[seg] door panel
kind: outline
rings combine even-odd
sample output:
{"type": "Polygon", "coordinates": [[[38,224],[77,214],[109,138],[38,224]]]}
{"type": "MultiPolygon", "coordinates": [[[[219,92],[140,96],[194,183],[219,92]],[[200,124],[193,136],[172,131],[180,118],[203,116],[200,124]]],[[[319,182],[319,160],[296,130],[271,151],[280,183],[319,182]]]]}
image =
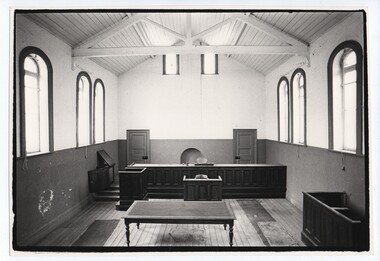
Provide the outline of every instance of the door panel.
{"type": "Polygon", "coordinates": [[[257,129],[234,129],[233,132],[234,154],[233,152],[234,159],[234,163],[239,164],[252,164],[257,163],[257,129]]]}
{"type": "Polygon", "coordinates": [[[150,163],[150,135],[149,130],[127,130],[127,164],[129,165],[133,163],[150,163]]]}

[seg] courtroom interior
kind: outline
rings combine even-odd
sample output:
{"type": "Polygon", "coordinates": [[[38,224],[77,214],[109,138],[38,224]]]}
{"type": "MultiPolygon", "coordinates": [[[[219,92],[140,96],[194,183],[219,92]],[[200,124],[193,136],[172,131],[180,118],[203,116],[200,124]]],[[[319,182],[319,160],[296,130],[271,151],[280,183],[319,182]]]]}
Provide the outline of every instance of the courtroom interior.
{"type": "Polygon", "coordinates": [[[13,246],[14,250],[119,251],[174,251],[191,250],[247,251],[298,250],[365,251],[369,249],[368,107],[366,25],[366,12],[358,10],[138,10],[18,10],[14,12],[13,159],[13,246]]]}

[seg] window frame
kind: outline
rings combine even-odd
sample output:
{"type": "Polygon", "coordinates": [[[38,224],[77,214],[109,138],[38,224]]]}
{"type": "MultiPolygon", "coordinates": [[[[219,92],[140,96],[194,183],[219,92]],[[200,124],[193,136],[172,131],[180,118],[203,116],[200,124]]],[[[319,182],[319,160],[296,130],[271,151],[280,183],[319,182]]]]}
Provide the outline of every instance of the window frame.
{"type": "Polygon", "coordinates": [[[20,128],[20,158],[46,153],[54,152],[54,132],[53,109],[53,68],[50,60],[46,54],[40,49],[32,46],[28,46],[23,49],[20,53],[19,58],[19,94],[20,102],[19,106],[20,110],[19,120],[20,128]],[[25,107],[25,72],[24,63],[26,58],[31,54],[35,54],[42,58],[46,66],[47,70],[47,87],[48,95],[47,99],[48,105],[48,118],[49,150],[45,152],[34,153],[30,155],[27,155],[26,148],[26,130],[25,107]]]}
{"type": "Polygon", "coordinates": [[[163,75],[180,75],[180,58],[179,54],[175,54],[176,56],[176,61],[177,65],[176,72],[175,74],[168,74],[166,71],[166,56],[168,55],[163,55],[163,75]]]}
{"type": "MultiPolygon", "coordinates": [[[[205,73],[204,71],[205,67],[204,69],[204,63],[205,57],[204,59],[205,54],[201,54],[201,74],[204,75],[217,75],[219,74],[218,65],[218,54],[214,54],[215,56],[215,73],[205,73]]],[[[211,55],[211,54],[212,53],[208,54],[211,55]]]]}
{"type": "Polygon", "coordinates": [[[363,83],[363,53],[362,46],[357,41],[349,40],[351,41],[346,41],[338,45],[332,52],[329,58],[327,66],[328,74],[328,129],[329,149],[335,151],[345,152],[350,153],[354,153],[358,155],[363,155],[363,126],[364,109],[363,92],[364,88],[363,83]],[[333,107],[333,65],[336,55],[345,48],[350,48],[355,52],[356,56],[356,109],[356,150],[354,151],[339,149],[334,148],[333,107]]]}
{"type": "Polygon", "coordinates": [[[290,86],[287,77],[283,76],[282,76],[278,82],[277,89],[277,117],[278,123],[277,121],[278,129],[278,141],[280,142],[291,143],[291,139],[292,135],[291,134],[291,115],[292,107],[291,103],[292,99],[290,98],[292,95],[290,86]],[[288,114],[288,141],[281,141],[281,135],[280,116],[280,88],[281,84],[284,80],[288,87],[288,108],[287,106],[288,114]]]}
{"type": "Polygon", "coordinates": [[[105,143],[105,89],[104,82],[100,79],[99,78],[95,80],[94,85],[94,94],[93,96],[94,100],[93,105],[94,103],[93,109],[94,107],[93,120],[93,130],[94,144],[105,143]],[[96,87],[98,82],[103,90],[103,141],[98,143],[96,143],[95,137],[96,131],[95,125],[96,123],[96,116],[95,112],[96,104],[96,87]]]}
{"type": "Polygon", "coordinates": [[[92,92],[92,84],[91,79],[88,73],[84,71],[82,71],[78,73],[76,81],[76,146],[77,148],[94,144],[93,137],[93,131],[92,124],[93,126],[92,113],[92,108],[93,100],[92,102],[93,97],[92,92]],[[79,127],[78,123],[79,111],[79,82],[82,76],[86,77],[89,83],[89,144],[85,145],[79,145],[79,127]]]}
{"type": "Polygon", "coordinates": [[[298,145],[306,146],[307,144],[307,90],[306,75],[305,71],[301,68],[297,68],[293,73],[291,77],[290,87],[291,101],[291,142],[298,145]],[[304,129],[304,143],[294,143],[294,113],[293,102],[294,104],[293,97],[293,85],[294,79],[295,77],[299,72],[302,76],[304,80],[304,129]]]}

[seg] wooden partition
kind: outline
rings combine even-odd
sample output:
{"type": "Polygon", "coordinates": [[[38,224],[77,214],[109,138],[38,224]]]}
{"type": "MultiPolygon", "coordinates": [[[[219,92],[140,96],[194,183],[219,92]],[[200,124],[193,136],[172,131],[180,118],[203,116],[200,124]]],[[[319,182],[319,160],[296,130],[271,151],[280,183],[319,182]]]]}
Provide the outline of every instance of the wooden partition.
{"type": "Polygon", "coordinates": [[[302,238],[305,243],[310,246],[343,248],[351,250],[360,249],[362,239],[361,230],[361,222],[350,210],[347,205],[346,196],[344,192],[303,192],[303,225],[302,238]]]}
{"type": "Polygon", "coordinates": [[[222,180],[220,176],[216,179],[211,178],[203,179],[191,178],[187,178],[185,175],[183,179],[184,187],[184,201],[218,201],[222,200],[222,180]]]}
{"type": "Polygon", "coordinates": [[[126,170],[131,170],[134,168],[145,168],[143,180],[146,185],[146,192],[149,198],[184,198],[184,192],[183,177],[193,178],[198,174],[205,174],[210,178],[216,179],[220,176],[222,180],[222,198],[285,198],[286,192],[286,166],[278,164],[222,164],[206,166],[186,165],[137,164],[136,165],[127,167],[126,170]]]}

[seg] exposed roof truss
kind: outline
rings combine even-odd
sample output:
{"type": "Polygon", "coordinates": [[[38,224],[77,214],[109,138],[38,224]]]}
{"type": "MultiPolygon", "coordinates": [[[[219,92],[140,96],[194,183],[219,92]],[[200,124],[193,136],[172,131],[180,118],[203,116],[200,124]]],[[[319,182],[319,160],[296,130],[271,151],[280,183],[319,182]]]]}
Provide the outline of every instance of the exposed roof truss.
{"type": "Polygon", "coordinates": [[[211,26],[199,33],[192,35],[191,30],[191,13],[186,13],[186,22],[185,35],[177,32],[155,21],[149,19],[149,14],[144,14],[140,13],[132,16],[127,16],[117,23],[94,36],[82,42],[73,48],[73,59],[81,58],[102,57],[131,56],[136,56],[145,55],[150,56],[168,54],[166,53],[187,54],[215,53],[220,54],[240,54],[259,55],[263,54],[284,55],[293,55],[308,56],[308,44],[262,21],[251,15],[234,13],[228,18],[218,23],[211,26]],[[277,39],[282,43],[279,45],[215,45],[210,45],[207,43],[202,44],[201,38],[219,29],[228,24],[236,21],[237,20],[266,34],[277,39]],[[133,27],[138,23],[145,23],[160,29],[174,37],[178,40],[177,44],[169,46],[148,46],[147,41],[142,41],[145,46],[121,47],[108,47],[100,48],[94,46],[110,38],[129,27],[133,27]],[[178,47],[178,41],[181,43],[178,47]]]}

